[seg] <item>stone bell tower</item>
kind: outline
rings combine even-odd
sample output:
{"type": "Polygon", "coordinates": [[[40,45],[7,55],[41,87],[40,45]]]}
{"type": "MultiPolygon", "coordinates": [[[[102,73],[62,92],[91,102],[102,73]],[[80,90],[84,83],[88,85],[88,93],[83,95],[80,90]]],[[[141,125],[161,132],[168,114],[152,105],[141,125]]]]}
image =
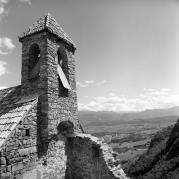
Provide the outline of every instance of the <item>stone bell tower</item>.
{"type": "Polygon", "coordinates": [[[24,32],[19,36],[19,40],[22,44],[22,55],[21,86],[21,92],[23,96],[35,95],[39,95],[39,115],[38,124],[40,139],[44,143],[48,137],[56,133],[56,127],[61,121],[68,120],[72,121],[77,129],[79,129],[79,124],[77,114],[77,96],[76,91],[75,68],[75,64],[74,53],[76,48],[74,43],[69,37],[63,30],[53,17],[48,13],[40,18],[31,26],[24,32]]]}

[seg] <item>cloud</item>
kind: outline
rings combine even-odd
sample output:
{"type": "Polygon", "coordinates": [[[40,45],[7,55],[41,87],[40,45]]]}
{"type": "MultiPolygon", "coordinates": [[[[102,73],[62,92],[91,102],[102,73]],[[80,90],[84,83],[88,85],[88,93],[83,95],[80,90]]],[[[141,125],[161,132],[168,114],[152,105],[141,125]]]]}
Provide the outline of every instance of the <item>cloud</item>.
{"type": "Polygon", "coordinates": [[[117,112],[132,111],[142,111],[148,109],[155,109],[168,108],[179,105],[179,94],[171,94],[169,89],[163,88],[159,90],[153,89],[144,89],[143,93],[134,98],[128,98],[124,96],[118,96],[114,93],[110,93],[106,96],[102,96],[94,97],[89,103],[85,104],[80,104],[79,108],[80,110],[101,111],[113,111],[117,112]]]}
{"type": "Polygon", "coordinates": [[[0,86],[0,90],[8,88],[7,86],[0,86]]]}
{"type": "Polygon", "coordinates": [[[1,38],[0,36],[0,55],[6,55],[12,51],[15,47],[16,46],[12,43],[12,39],[11,39],[7,37],[3,37],[1,38]]]}
{"type": "Polygon", "coordinates": [[[7,12],[5,8],[5,6],[8,2],[8,0],[0,0],[0,21],[2,17],[6,14],[7,14],[7,12]]]}
{"type": "Polygon", "coordinates": [[[79,82],[77,82],[77,85],[80,87],[84,88],[88,87],[94,83],[94,81],[92,80],[85,80],[83,83],[79,82]]]}
{"type": "Polygon", "coordinates": [[[92,86],[90,85],[100,86],[106,83],[108,81],[104,80],[103,80],[99,82],[94,83],[96,82],[93,80],[85,80],[83,83],[79,82],[77,82],[77,84],[78,86],[84,88],[92,86]]]}
{"type": "Polygon", "coordinates": [[[77,82],[77,85],[80,87],[84,88],[89,87],[89,84],[85,84],[87,83],[83,84],[83,83],[77,82]]]}
{"type": "Polygon", "coordinates": [[[7,65],[7,63],[2,61],[0,61],[0,76],[6,74],[7,72],[7,70],[5,66],[7,65]]]}
{"type": "Polygon", "coordinates": [[[0,6],[0,15],[4,13],[4,8],[0,6]]]}
{"type": "Polygon", "coordinates": [[[3,4],[4,2],[4,4],[8,2],[8,0],[0,0],[0,4],[1,2],[3,4]]]}
{"type": "Polygon", "coordinates": [[[95,85],[100,86],[104,84],[108,82],[105,80],[103,80],[99,82],[95,85]]]}
{"type": "Polygon", "coordinates": [[[86,80],[85,83],[88,84],[93,84],[95,82],[92,80],[86,80]]]}
{"type": "Polygon", "coordinates": [[[108,95],[112,97],[115,96],[115,93],[111,92],[108,94],[108,95]]]}
{"type": "MultiPolygon", "coordinates": [[[[8,5],[9,0],[0,0],[0,20],[5,16],[9,15],[8,14],[8,11],[6,7],[7,3],[8,5]]],[[[18,0],[19,2],[29,4],[27,5],[32,5],[31,0],[18,0]]]]}
{"type": "Polygon", "coordinates": [[[31,0],[18,0],[23,3],[27,3],[28,5],[32,5],[31,0]]]}

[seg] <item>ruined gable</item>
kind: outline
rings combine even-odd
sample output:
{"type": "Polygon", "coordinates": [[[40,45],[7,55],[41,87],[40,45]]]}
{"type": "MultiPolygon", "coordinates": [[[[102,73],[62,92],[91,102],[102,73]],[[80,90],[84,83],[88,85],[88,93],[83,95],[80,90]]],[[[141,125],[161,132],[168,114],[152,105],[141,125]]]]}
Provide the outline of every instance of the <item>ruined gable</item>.
{"type": "MultiPolygon", "coordinates": [[[[120,166],[114,168],[110,163],[110,160],[105,160],[105,149],[102,144],[99,145],[97,139],[87,135],[82,135],[83,130],[78,120],[77,98],[75,72],[75,60],[74,55],[76,47],[72,40],[63,30],[54,18],[48,13],[40,18],[19,36],[19,40],[22,44],[22,57],[21,80],[21,85],[0,91],[0,168],[0,178],[29,178],[33,179],[40,178],[46,179],[50,178],[83,179],[100,179],[126,178],[120,166]],[[72,124],[71,130],[78,134],[78,135],[71,139],[73,145],[69,143],[70,138],[59,137],[60,133],[57,129],[58,126],[67,122],[72,124]],[[120,174],[115,176],[115,172],[120,174]]],[[[111,151],[106,148],[110,158],[113,158],[111,151]]],[[[72,131],[67,131],[67,135],[72,131]]]]}
{"type": "Polygon", "coordinates": [[[74,123],[76,130],[80,130],[78,118],[75,72],[75,64],[74,53],[76,48],[74,43],[70,38],[63,30],[53,17],[48,13],[41,17],[19,36],[19,40],[22,44],[22,57],[21,80],[21,85],[0,91],[0,138],[2,162],[6,157],[6,163],[2,163],[4,177],[9,174],[16,176],[21,174],[30,169],[32,164],[34,168],[37,164],[36,160],[46,162],[57,150],[56,141],[52,140],[53,136],[57,133],[56,127],[61,121],[68,120],[72,121],[74,123]],[[29,111],[32,104],[35,104],[35,108],[33,112],[29,111]],[[31,155],[32,161],[28,160],[31,155]],[[11,167],[9,166],[7,171],[7,167],[10,163],[11,167]],[[14,166],[12,170],[12,165],[14,166]]]}

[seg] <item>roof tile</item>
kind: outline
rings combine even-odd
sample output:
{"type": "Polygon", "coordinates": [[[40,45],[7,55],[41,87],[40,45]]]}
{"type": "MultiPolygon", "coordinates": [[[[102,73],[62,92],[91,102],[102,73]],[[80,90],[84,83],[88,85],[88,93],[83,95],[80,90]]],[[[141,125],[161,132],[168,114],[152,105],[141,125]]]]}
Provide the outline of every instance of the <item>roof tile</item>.
{"type": "Polygon", "coordinates": [[[19,36],[19,40],[20,40],[26,37],[43,30],[46,30],[52,33],[70,45],[74,47],[72,48],[76,48],[76,46],[69,36],[66,34],[62,28],[52,16],[50,13],[48,13],[38,19],[33,25],[28,28],[20,35],[19,36]]]}
{"type": "Polygon", "coordinates": [[[17,87],[10,88],[2,90],[0,90],[0,148],[3,143],[4,143],[6,138],[10,135],[12,131],[18,124],[23,118],[31,108],[37,101],[38,95],[33,95],[32,97],[28,96],[24,97],[21,96],[21,86],[17,86],[17,87]],[[19,103],[16,101],[20,101],[19,103]]]}

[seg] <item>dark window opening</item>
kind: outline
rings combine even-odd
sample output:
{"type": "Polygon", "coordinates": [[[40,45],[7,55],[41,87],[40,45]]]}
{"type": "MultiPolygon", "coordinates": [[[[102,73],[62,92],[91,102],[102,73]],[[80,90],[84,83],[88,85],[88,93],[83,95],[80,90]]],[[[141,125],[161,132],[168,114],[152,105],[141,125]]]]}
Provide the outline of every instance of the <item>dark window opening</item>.
{"type": "Polygon", "coordinates": [[[61,53],[60,53],[58,49],[57,53],[58,57],[58,63],[62,68],[63,64],[63,61],[61,53]]]}
{"type": "Polygon", "coordinates": [[[59,97],[68,97],[68,95],[70,87],[68,80],[68,60],[66,52],[64,48],[63,47],[59,47],[58,51],[57,52],[58,62],[57,60],[58,66],[58,80],[59,86],[58,84],[59,90],[59,97]]]}
{"type": "Polygon", "coordinates": [[[25,132],[25,136],[29,137],[30,135],[30,129],[26,129],[25,132]]]}
{"type": "Polygon", "coordinates": [[[37,44],[33,44],[30,48],[29,53],[29,64],[28,68],[29,72],[29,78],[30,80],[34,80],[38,78],[39,77],[40,69],[40,49],[38,45],[37,44]]]}
{"type": "Polygon", "coordinates": [[[60,78],[58,78],[59,90],[59,97],[68,97],[68,89],[65,88],[62,83],[60,78]]]}
{"type": "Polygon", "coordinates": [[[68,58],[66,52],[66,51],[63,47],[59,47],[58,52],[57,50],[58,64],[62,69],[67,79],[68,79],[69,74],[68,73],[68,58]]]}
{"type": "Polygon", "coordinates": [[[100,151],[99,147],[94,145],[93,147],[92,145],[93,153],[93,157],[95,158],[99,158],[100,154],[100,153],[99,149],[100,151]]]}

